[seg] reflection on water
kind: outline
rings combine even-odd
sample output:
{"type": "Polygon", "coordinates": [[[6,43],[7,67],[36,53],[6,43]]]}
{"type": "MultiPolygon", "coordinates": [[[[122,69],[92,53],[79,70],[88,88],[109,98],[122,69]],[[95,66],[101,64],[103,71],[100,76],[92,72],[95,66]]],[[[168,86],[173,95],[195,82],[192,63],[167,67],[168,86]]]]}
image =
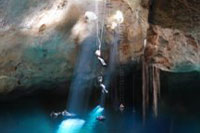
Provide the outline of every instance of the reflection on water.
{"type": "Polygon", "coordinates": [[[75,117],[74,119],[68,119],[61,117],[54,119],[50,117],[50,113],[56,108],[60,110],[64,109],[62,102],[56,102],[55,105],[48,102],[44,104],[40,101],[36,102],[35,100],[31,101],[23,100],[24,101],[3,104],[1,102],[0,117],[0,133],[200,133],[200,118],[194,117],[186,117],[188,116],[180,117],[173,116],[169,112],[165,113],[162,112],[156,120],[154,117],[149,116],[146,121],[146,125],[143,125],[141,114],[137,111],[133,111],[133,109],[126,109],[122,112],[118,110],[116,111],[112,109],[106,108],[102,108],[98,106],[88,110],[84,115],[75,117]],[[102,122],[95,118],[101,115],[106,116],[106,120],[102,122]]]}
{"type": "Polygon", "coordinates": [[[81,129],[85,122],[84,120],[80,119],[66,119],[68,120],[64,120],[59,127],[58,132],[56,133],[79,133],[81,129]]]}
{"type": "Polygon", "coordinates": [[[99,116],[102,115],[102,114],[104,110],[105,109],[99,106],[98,106],[93,110],[92,110],[88,117],[87,119],[86,117],[86,121],[81,119],[73,118],[75,119],[67,119],[63,121],[62,121],[61,125],[60,125],[58,130],[57,133],[93,133],[94,131],[94,129],[98,121],[95,119],[99,116]]]}

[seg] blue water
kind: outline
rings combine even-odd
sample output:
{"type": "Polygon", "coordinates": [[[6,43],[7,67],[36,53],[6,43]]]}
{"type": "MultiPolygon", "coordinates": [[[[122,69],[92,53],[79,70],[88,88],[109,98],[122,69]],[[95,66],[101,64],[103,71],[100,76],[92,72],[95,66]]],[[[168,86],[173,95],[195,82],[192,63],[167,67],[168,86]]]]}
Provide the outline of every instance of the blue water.
{"type": "Polygon", "coordinates": [[[18,101],[20,102],[1,103],[0,118],[0,133],[200,133],[200,119],[197,117],[192,117],[186,116],[182,117],[178,117],[174,114],[161,112],[158,118],[155,119],[151,114],[146,120],[145,125],[142,120],[141,116],[139,112],[132,109],[127,109],[123,112],[110,108],[102,108],[98,106],[89,108],[87,112],[84,115],[71,119],[60,117],[56,119],[52,119],[49,115],[52,109],[56,107],[62,109],[62,103],[56,104],[58,103],[44,103],[40,101],[18,101]],[[95,119],[98,115],[103,115],[106,117],[106,121],[101,122],[95,119]]]}

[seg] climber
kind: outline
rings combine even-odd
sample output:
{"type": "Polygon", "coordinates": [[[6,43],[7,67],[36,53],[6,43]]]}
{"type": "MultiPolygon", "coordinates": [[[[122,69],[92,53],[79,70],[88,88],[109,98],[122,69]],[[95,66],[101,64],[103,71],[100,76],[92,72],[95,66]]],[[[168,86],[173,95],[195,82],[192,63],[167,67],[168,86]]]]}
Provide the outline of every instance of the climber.
{"type": "Polygon", "coordinates": [[[102,89],[102,93],[108,93],[108,90],[107,90],[105,85],[101,83],[100,86],[102,89]]]}
{"type": "Polygon", "coordinates": [[[75,117],[77,115],[73,114],[72,114],[68,112],[65,110],[61,112],[53,112],[49,115],[53,118],[58,118],[59,116],[68,117],[75,117]]]}
{"type": "Polygon", "coordinates": [[[100,50],[96,50],[95,54],[100,62],[102,64],[100,65],[106,66],[107,65],[105,61],[101,56],[101,51],[100,50]]]}
{"type": "Polygon", "coordinates": [[[105,119],[105,116],[101,115],[102,116],[98,116],[96,119],[99,121],[105,121],[106,117],[105,119]]]}
{"type": "Polygon", "coordinates": [[[98,59],[102,65],[102,66],[106,66],[107,65],[103,58],[99,57],[98,58],[98,59]]]}
{"type": "Polygon", "coordinates": [[[60,112],[56,113],[57,112],[53,112],[49,115],[53,118],[58,118],[58,117],[61,113],[60,112]]]}
{"type": "Polygon", "coordinates": [[[121,103],[119,109],[122,113],[124,110],[125,106],[122,104],[121,103]]]}

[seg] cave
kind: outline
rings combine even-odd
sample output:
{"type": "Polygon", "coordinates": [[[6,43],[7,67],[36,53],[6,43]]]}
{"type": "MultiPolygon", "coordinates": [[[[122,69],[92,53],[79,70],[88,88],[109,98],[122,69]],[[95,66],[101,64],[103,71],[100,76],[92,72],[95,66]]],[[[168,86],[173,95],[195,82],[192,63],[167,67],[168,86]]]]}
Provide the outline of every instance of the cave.
{"type": "Polygon", "coordinates": [[[0,118],[0,132],[3,133],[200,133],[200,96],[200,50],[200,1],[194,0],[83,0],[0,0],[0,118]]]}

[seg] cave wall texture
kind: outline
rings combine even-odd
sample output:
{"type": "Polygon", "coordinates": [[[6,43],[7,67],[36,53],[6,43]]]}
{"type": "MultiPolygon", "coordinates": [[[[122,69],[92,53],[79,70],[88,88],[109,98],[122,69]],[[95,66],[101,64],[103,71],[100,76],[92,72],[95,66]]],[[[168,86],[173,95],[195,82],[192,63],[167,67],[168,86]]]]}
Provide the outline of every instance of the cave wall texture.
{"type": "Polygon", "coordinates": [[[199,17],[200,11],[200,2],[195,0],[171,0],[167,1],[161,0],[154,0],[151,2],[149,19],[150,25],[147,36],[148,42],[147,48],[145,53],[146,55],[146,60],[150,62],[163,70],[175,72],[187,72],[197,70],[195,71],[200,71],[200,41],[199,37],[200,33],[200,15],[199,17]]]}
{"type": "MultiPolygon", "coordinates": [[[[41,88],[46,89],[54,87],[58,89],[60,84],[66,84],[73,77],[73,70],[76,63],[76,59],[79,48],[71,36],[71,29],[85,13],[89,9],[94,12],[95,3],[88,0],[22,0],[18,1],[14,0],[0,0],[0,88],[0,93],[9,93],[14,90],[33,91],[29,88],[41,88]]],[[[163,0],[110,0],[106,5],[106,11],[110,11],[104,17],[99,20],[105,20],[105,25],[109,25],[107,19],[114,14],[116,10],[121,10],[124,15],[124,22],[116,33],[122,35],[119,45],[119,63],[126,64],[136,61],[144,55],[147,62],[165,71],[177,72],[200,71],[200,39],[198,38],[200,34],[200,2],[193,0],[171,0],[167,1],[163,0]],[[145,37],[148,41],[144,46],[145,37]]],[[[114,40],[113,33],[105,26],[105,42],[109,45],[114,40]]],[[[103,52],[106,60],[108,54],[106,49],[103,52]]],[[[101,10],[102,2],[98,0],[100,8],[101,10]]]]}
{"type": "MultiPolygon", "coordinates": [[[[36,0],[23,0],[21,1],[9,0],[7,1],[0,1],[1,10],[0,13],[0,69],[0,93],[8,93],[14,90],[31,91],[31,88],[37,88],[39,87],[45,89],[52,88],[55,84],[55,88],[59,88],[59,84],[66,84],[72,78],[74,66],[75,66],[79,47],[74,42],[73,37],[71,37],[71,30],[72,28],[84,14],[86,10],[95,11],[95,3],[88,0],[70,0],[50,0],[46,1],[36,0]]],[[[126,2],[122,0],[113,0],[110,2],[106,3],[106,10],[110,12],[105,18],[105,25],[109,25],[109,21],[107,21],[106,17],[108,18],[114,14],[118,8],[123,11],[125,22],[117,32],[117,34],[121,34],[122,38],[119,49],[120,55],[120,62],[126,63],[140,56],[143,48],[143,40],[146,33],[147,17],[147,11],[144,13],[139,3],[131,3],[131,6],[126,2]],[[144,16],[145,20],[139,19],[140,18],[144,16]],[[134,5],[134,9],[130,7],[134,5]]],[[[105,42],[108,44],[113,41],[113,33],[108,29],[106,32],[105,42]]],[[[102,4],[99,0],[100,9],[102,4]]],[[[105,50],[105,59],[107,54],[105,50]]]]}

